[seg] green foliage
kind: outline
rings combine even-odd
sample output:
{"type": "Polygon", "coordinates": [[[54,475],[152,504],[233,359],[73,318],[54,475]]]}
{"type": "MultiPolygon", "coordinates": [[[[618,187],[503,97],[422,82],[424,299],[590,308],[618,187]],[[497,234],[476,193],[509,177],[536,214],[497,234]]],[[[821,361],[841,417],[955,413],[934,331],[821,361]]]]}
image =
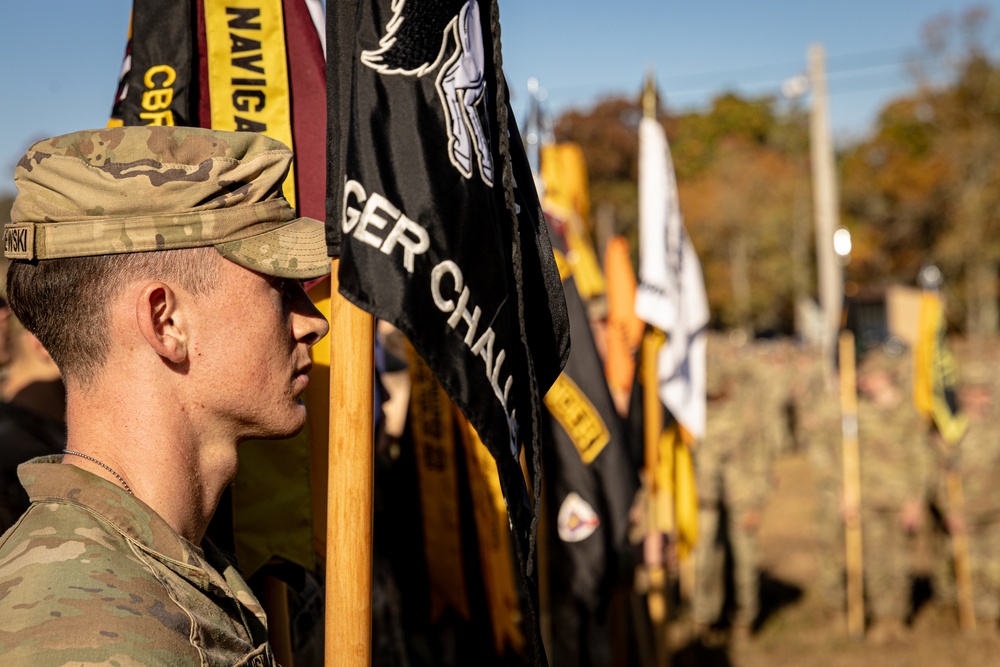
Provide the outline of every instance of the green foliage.
{"type": "Polygon", "coordinates": [[[714,100],[707,114],[690,113],[677,117],[672,134],[672,149],[679,178],[695,177],[707,169],[718,159],[718,151],[723,144],[744,143],[751,145],[767,145],[777,127],[773,98],[746,100],[732,93],[727,93],[714,100]]]}
{"type": "Polygon", "coordinates": [[[929,106],[912,99],[901,99],[893,102],[886,106],[878,120],[878,137],[887,148],[892,148],[905,152],[908,157],[917,158],[927,155],[932,146],[934,130],[931,117],[934,113],[929,106]]]}

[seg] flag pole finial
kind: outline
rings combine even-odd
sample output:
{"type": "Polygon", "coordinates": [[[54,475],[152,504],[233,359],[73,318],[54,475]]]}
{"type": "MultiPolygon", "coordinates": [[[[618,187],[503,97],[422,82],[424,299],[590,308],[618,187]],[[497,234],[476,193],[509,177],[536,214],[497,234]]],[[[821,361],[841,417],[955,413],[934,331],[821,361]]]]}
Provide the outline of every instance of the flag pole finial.
{"type": "Polygon", "coordinates": [[[651,67],[646,74],[642,98],[644,117],[656,119],[657,114],[657,95],[654,70],[651,67]]]}

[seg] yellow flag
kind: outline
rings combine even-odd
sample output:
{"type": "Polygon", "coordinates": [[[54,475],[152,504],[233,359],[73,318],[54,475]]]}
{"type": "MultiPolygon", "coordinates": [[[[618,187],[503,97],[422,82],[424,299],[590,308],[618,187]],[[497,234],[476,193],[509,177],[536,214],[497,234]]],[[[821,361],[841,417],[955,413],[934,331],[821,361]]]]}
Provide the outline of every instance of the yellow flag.
{"type": "Polygon", "coordinates": [[[684,560],[692,551],[698,539],[698,505],[693,462],[689,445],[678,437],[674,439],[672,453],[674,458],[672,483],[676,521],[677,548],[679,557],[684,560]]]}
{"type": "Polygon", "coordinates": [[[574,142],[544,145],[541,150],[541,176],[544,186],[543,210],[558,220],[557,231],[564,239],[567,252],[567,259],[572,269],[579,294],[586,300],[603,295],[606,289],[603,275],[591,238],[591,232],[588,220],[590,206],[586,167],[582,151],[574,142]]]}
{"type": "Polygon", "coordinates": [[[418,478],[425,555],[429,584],[431,621],[437,621],[446,609],[451,608],[466,620],[471,618],[462,557],[463,553],[459,505],[459,491],[452,403],[430,369],[411,346],[407,345],[411,382],[409,418],[418,478]]]}
{"type": "MultiPolygon", "coordinates": [[[[284,143],[293,149],[288,64],[287,64],[282,0],[228,0],[224,2],[205,2],[204,9],[212,129],[261,132],[284,143]]],[[[296,207],[294,164],[283,185],[284,196],[292,207],[296,207]]]]}
{"type": "Polygon", "coordinates": [[[519,653],[524,647],[525,639],[520,627],[521,607],[514,579],[514,565],[512,560],[507,511],[501,491],[496,463],[472,426],[455,406],[454,415],[458,421],[465,453],[478,537],[483,582],[490,614],[495,646],[498,655],[503,655],[507,646],[519,653]]]}
{"type": "Polygon", "coordinates": [[[666,341],[664,333],[651,327],[642,340],[640,376],[644,399],[645,468],[651,495],[650,529],[674,535],[677,543],[678,557],[685,558],[691,553],[698,539],[697,516],[698,505],[693,464],[690,448],[695,439],[673,418],[664,426],[664,409],[657,393],[657,377],[656,362],[659,350],[666,341]]]}
{"type": "Polygon", "coordinates": [[[918,339],[914,349],[914,399],[917,409],[924,417],[932,420],[945,442],[952,445],[957,444],[968,428],[967,418],[959,413],[955,395],[958,382],[958,367],[957,362],[947,346],[945,337],[946,329],[942,303],[938,295],[926,291],[922,296],[920,310],[918,339]]]}
{"type": "Polygon", "coordinates": [[[546,203],[550,203],[561,209],[575,212],[583,226],[581,232],[589,234],[588,220],[590,211],[589,189],[586,165],[581,147],[577,143],[565,142],[542,146],[540,153],[541,177],[545,185],[545,195],[546,203]]]}

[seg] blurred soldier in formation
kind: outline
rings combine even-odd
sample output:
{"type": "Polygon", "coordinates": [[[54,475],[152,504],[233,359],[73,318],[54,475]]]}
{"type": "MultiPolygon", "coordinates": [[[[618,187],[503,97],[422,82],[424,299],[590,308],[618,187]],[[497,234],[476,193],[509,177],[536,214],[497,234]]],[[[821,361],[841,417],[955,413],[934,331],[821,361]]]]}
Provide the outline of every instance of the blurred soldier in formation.
{"type": "MultiPolygon", "coordinates": [[[[901,343],[891,340],[861,355],[858,370],[858,417],[861,479],[861,515],[866,606],[871,622],[868,638],[876,643],[903,638],[911,596],[911,557],[914,547],[914,536],[921,523],[923,508],[922,500],[927,487],[929,455],[925,429],[912,400],[912,358],[901,343]]],[[[860,508],[844,506],[845,517],[855,516],[860,508]]]]}
{"type": "Polygon", "coordinates": [[[38,456],[57,454],[66,446],[65,410],[65,391],[58,368],[44,348],[33,334],[25,330],[7,306],[6,287],[7,260],[0,260],[0,533],[5,532],[30,505],[28,497],[18,481],[16,470],[18,465],[38,456]]]}
{"type": "Polygon", "coordinates": [[[844,570],[844,530],[841,520],[843,464],[841,454],[841,412],[838,389],[835,377],[825,371],[823,351],[817,347],[799,349],[794,358],[795,373],[790,390],[793,408],[793,430],[796,449],[805,455],[813,470],[817,494],[814,527],[818,548],[818,592],[828,616],[831,620],[842,613],[844,602],[843,576],[844,570]]]}
{"type": "MultiPolygon", "coordinates": [[[[974,608],[978,624],[990,632],[997,632],[1000,618],[1000,377],[995,373],[1000,357],[995,349],[986,350],[982,345],[980,353],[962,363],[962,383],[959,395],[962,411],[969,420],[969,429],[959,444],[956,463],[962,480],[965,504],[963,517],[952,516],[948,505],[943,506],[951,528],[967,529],[974,608]],[[956,520],[964,525],[955,526],[956,520]]],[[[940,489],[937,497],[947,499],[944,489],[940,489]]]]}
{"type": "MultiPolygon", "coordinates": [[[[708,339],[707,360],[707,391],[708,397],[706,435],[694,452],[699,502],[699,539],[695,550],[696,578],[692,614],[696,630],[704,639],[710,628],[720,620],[724,605],[724,545],[728,544],[733,565],[735,615],[732,620],[733,638],[737,642],[748,638],[759,610],[758,591],[758,564],[756,535],[767,493],[770,487],[771,464],[775,447],[773,422],[781,418],[766,396],[780,393],[762,392],[755,366],[766,366],[759,353],[732,334],[711,334],[708,339]]],[[[773,377],[767,381],[780,384],[781,380],[773,377]]]]}
{"type": "Polygon", "coordinates": [[[758,341],[751,345],[751,350],[756,352],[751,366],[752,390],[750,400],[757,403],[760,413],[758,424],[774,459],[789,454],[795,447],[793,430],[794,408],[793,389],[797,375],[796,360],[798,356],[795,343],[789,338],[777,338],[770,340],[758,341]]]}

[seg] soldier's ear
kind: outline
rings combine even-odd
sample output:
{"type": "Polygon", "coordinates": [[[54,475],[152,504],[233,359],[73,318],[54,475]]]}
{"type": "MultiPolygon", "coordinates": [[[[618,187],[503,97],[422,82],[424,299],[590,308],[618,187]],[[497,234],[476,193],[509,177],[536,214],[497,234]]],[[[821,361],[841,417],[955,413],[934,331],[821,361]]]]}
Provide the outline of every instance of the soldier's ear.
{"type": "Polygon", "coordinates": [[[136,303],[136,318],[139,329],[147,343],[166,362],[175,365],[183,364],[187,359],[187,348],[188,340],[184,325],[184,318],[178,307],[177,295],[168,284],[161,282],[151,282],[140,291],[136,303]]]}

